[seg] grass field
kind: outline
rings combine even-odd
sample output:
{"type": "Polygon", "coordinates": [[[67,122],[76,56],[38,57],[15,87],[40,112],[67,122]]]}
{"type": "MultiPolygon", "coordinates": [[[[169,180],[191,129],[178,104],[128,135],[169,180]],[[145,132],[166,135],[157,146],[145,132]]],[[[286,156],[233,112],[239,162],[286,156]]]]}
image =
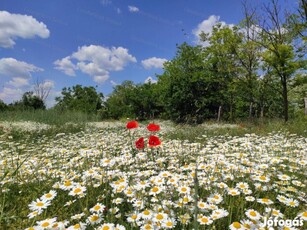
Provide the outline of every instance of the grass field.
{"type": "Polygon", "coordinates": [[[307,129],[304,122],[294,122],[286,125],[277,121],[264,123],[256,125],[247,123],[231,124],[222,124],[208,123],[196,126],[177,126],[167,121],[155,121],[162,129],[154,134],[159,137],[162,144],[156,147],[146,147],[141,150],[136,149],[134,143],[139,137],[144,137],[146,142],[151,133],[145,128],[149,122],[140,123],[138,129],[126,130],[126,123],[117,121],[99,122],[94,118],[83,117],[79,114],[54,119],[55,114],[47,118],[16,116],[2,116],[0,126],[0,229],[166,229],[269,229],[261,226],[268,220],[276,218],[277,229],[307,229],[307,209],[306,169],[307,163],[307,129]],[[291,221],[292,227],[283,228],[281,219],[291,221]]]}

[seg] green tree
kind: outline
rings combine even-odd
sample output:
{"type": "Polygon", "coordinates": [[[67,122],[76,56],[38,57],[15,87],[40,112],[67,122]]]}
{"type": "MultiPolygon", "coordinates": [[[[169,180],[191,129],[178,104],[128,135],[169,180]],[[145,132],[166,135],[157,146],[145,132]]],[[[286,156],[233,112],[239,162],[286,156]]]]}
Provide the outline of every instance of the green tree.
{"type": "Polygon", "coordinates": [[[0,112],[4,111],[8,109],[8,105],[6,104],[1,100],[0,101],[0,112]]]}
{"type": "Polygon", "coordinates": [[[259,20],[259,25],[262,25],[259,29],[259,36],[257,42],[262,45],[265,50],[263,53],[262,58],[265,68],[269,73],[269,75],[279,78],[280,82],[280,90],[276,91],[282,95],[283,105],[283,115],[285,122],[289,120],[289,104],[288,95],[289,81],[296,71],[302,67],[302,63],[294,49],[293,44],[295,36],[291,31],[286,29],[287,27],[287,21],[285,15],[281,15],[277,0],[271,0],[271,5],[264,6],[264,12],[266,15],[265,20],[259,20]]]}
{"type": "Polygon", "coordinates": [[[80,111],[86,113],[95,113],[100,109],[102,108],[103,104],[103,97],[104,97],[102,93],[98,93],[94,87],[90,86],[89,87],[78,85],[76,85],[72,87],[64,87],[61,92],[62,96],[56,97],[57,105],[56,103],[56,108],[59,108],[63,110],[69,110],[80,111]]]}
{"type": "Polygon", "coordinates": [[[241,41],[240,37],[236,35],[237,27],[224,26],[220,23],[214,26],[211,34],[207,34],[203,33],[201,35],[202,40],[210,44],[204,48],[205,59],[205,63],[206,67],[209,71],[216,88],[215,93],[219,96],[215,99],[215,103],[219,106],[218,114],[220,114],[221,109],[228,113],[228,117],[230,120],[234,120],[235,112],[235,108],[237,97],[238,77],[240,73],[239,63],[236,54],[237,49],[238,45],[241,41]]]}
{"type": "Polygon", "coordinates": [[[11,106],[13,109],[22,110],[31,110],[44,109],[46,108],[44,103],[42,99],[35,95],[32,91],[28,91],[23,94],[21,100],[11,104],[11,106]]]}
{"type": "Polygon", "coordinates": [[[164,73],[158,76],[158,84],[157,88],[160,93],[160,100],[163,104],[166,115],[175,122],[181,122],[198,123],[203,121],[208,114],[210,95],[215,91],[208,89],[212,86],[206,84],[206,77],[211,77],[206,75],[206,71],[204,65],[204,61],[202,49],[200,46],[193,47],[184,42],[181,46],[178,46],[176,56],[174,59],[164,64],[164,73]]]}

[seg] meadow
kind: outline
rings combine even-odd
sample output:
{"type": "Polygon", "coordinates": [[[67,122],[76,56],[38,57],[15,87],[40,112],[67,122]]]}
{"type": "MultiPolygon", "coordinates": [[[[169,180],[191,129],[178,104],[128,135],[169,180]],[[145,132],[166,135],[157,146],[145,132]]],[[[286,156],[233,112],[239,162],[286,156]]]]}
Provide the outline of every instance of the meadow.
{"type": "Polygon", "coordinates": [[[2,116],[0,127],[0,229],[111,229],[115,230],[130,229],[217,229],[269,229],[269,223],[275,229],[307,229],[307,192],[306,185],[307,147],[307,127],[302,123],[285,125],[280,122],[268,122],[256,125],[247,123],[231,124],[208,122],[199,126],[176,125],[168,121],[155,120],[161,129],[153,132],[146,129],[151,121],[139,122],[137,128],[127,129],[126,125],[127,121],[111,121],[99,122],[94,118],[78,116],[69,115],[60,117],[52,114],[47,120],[43,115],[29,116],[26,122],[23,118],[27,116],[2,116]],[[154,134],[161,142],[148,146],[148,139],[154,134]],[[144,137],[144,148],[138,149],[135,143],[140,137],[144,137]],[[285,223],[292,226],[282,227],[285,223]]]}

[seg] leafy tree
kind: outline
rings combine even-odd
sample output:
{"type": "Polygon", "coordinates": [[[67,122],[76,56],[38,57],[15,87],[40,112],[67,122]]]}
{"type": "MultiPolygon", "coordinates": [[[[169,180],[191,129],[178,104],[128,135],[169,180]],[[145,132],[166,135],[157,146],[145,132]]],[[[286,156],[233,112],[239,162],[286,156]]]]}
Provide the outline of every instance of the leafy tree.
{"type": "Polygon", "coordinates": [[[43,100],[37,96],[31,91],[29,91],[24,93],[20,101],[14,102],[16,103],[11,104],[11,106],[13,109],[22,110],[31,110],[44,109],[46,108],[43,100]]]}
{"type": "Polygon", "coordinates": [[[172,60],[164,64],[164,73],[158,76],[158,89],[160,89],[160,99],[163,103],[165,112],[169,118],[176,122],[190,122],[188,123],[202,122],[208,114],[208,101],[210,101],[210,94],[215,91],[208,89],[212,86],[206,84],[206,71],[204,67],[204,61],[202,49],[200,46],[193,47],[184,42],[182,45],[178,47],[176,57],[172,60]]]}
{"type": "Polygon", "coordinates": [[[222,108],[226,111],[228,111],[228,118],[233,121],[235,113],[235,105],[237,97],[237,78],[239,75],[240,70],[238,61],[235,55],[236,53],[237,47],[240,41],[240,37],[236,35],[237,27],[232,28],[228,26],[224,26],[220,23],[214,26],[211,34],[201,33],[202,40],[208,42],[210,45],[204,48],[205,58],[205,64],[209,71],[216,88],[215,92],[218,96],[214,102],[219,106],[219,113],[222,108]]]}
{"type": "Polygon", "coordinates": [[[98,93],[95,88],[91,86],[87,87],[86,86],[82,87],[81,85],[76,85],[71,88],[72,87],[64,87],[61,92],[62,96],[56,98],[57,103],[55,108],[59,108],[63,110],[69,110],[80,111],[86,113],[95,113],[100,109],[102,108],[103,101],[103,95],[102,93],[98,93]]]}
{"type": "Polygon", "coordinates": [[[1,100],[0,101],[0,110],[1,112],[7,110],[8,109],[8,105],[6,104],[1,100]]]}

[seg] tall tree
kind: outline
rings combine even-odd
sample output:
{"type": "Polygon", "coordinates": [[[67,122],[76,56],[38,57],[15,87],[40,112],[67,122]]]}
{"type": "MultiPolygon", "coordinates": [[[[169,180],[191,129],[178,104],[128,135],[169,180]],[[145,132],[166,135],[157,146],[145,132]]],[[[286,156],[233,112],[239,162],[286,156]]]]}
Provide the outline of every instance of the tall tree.
{"type": "Polygon", "coordinates": [[[282,14],[277,0],[271,0],[271,4],[264,6],[264,15],[262,15],[261,20],[259,18],[258,28],[259,38],[261,38],[256,40],[265,50],[262,56],[264,65],[271,68],[267,68],[270,72],[270,73],[280,79],[281,90],[278,91],[282,94],[283,101],[283,116],[285,121],[288,121],[289,117],[288,85],[290,79],[296,71],[300,68],[300,64],[294,51],[292,44],[294,40],[293,34],[288,30],[286,28],[286,15],[282,14]]]}
{"type": "Polygon", "coordinates": [[[66,88],[66,87],[63,88],[61,92],[62,96],[56,97],[57,104],[56,105],[57,108],[71,110],[79,111],[87,113],[95,113],[100,109],[102,108],[103,99],[103,95],[102,93],[98,93],[95,88],[91,86],[87,87],[86,86],[82,87],[81,85],[74,85],[76,86],[66,88]]]}

